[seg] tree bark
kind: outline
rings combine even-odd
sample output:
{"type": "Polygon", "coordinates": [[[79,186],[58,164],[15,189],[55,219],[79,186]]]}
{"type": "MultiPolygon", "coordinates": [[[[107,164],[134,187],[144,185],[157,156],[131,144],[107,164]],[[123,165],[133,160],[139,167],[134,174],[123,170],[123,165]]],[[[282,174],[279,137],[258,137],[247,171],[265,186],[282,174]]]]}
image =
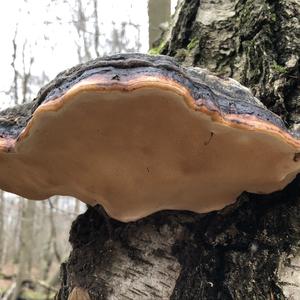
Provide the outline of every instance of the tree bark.
{"type": "Polygon", "coordinates": [[[300,4],[298,0],[219,0],[215,1],[205,0],[186,0],[182,4],[176,23],[171,30],[170,39],[166,41],[161,53],[177,57],[185,64],[203,67],[222,75],[232,77],[252,90],[253,94],[261,100],[267,107],[283,117],[290,126],[300,122],[299,115],[300,98],[299,87],[300,4]]]}
{"type": "MultiPolygon", "coordinates": [[[[244,193],[240,196],[238,203],[221,211],[203,215],[188,212],[168,211],[160,212],[138,221],[126,224],[110,220],[109,224],[99,207],[91,207],[74,221],[70,234],[70,241],[73,248],[69,258],[62,266],[61,271],[62,285],[56,299],[71,299],[80,290],[88,293],[91,299],[272,299],[283,299],[285,295],[297,300],[297,282],[293,290],[289,290],[281,281],[282,267],[291,263],[291,255],[297,254],[300,237],[300,177],[298,177],[284,190],[268,195],[259,195],[244,193]]],[[[216,1],[202,0],[185,0],[181,4],[168,40],[162,41],[161,52],[176,57],[185,64],[205,67],[219,74],[233,77],[251,89],[255,95],[261,99],[266,106],[281,116],[289,127],[297,128],[300,120],[299,110],[300,104],[299,74],[300,38],[300,3],[296,0],[220,0],[216,1]]]]}

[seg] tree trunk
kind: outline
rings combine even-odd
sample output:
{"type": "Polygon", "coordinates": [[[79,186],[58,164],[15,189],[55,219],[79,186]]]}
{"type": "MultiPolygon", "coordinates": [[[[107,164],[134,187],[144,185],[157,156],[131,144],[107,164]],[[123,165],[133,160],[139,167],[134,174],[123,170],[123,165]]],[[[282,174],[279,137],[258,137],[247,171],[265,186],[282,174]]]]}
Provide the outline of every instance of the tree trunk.
{"type": "Polygon", "coordinates": [[[190,0],[183,2],[177,21],[171,32],[170,40],[165,43],[161,53],[177,57],[185,64],[207,68],[212,71],[235,79],[252,90],[253,94],[257,97],[269,108],[284,118],[287,124],[291,126],[295,123],[300,123],[299,109],[300,105],[299,79],[300,27],[300,4],[298,0],[219,0],[215,1],[207,0],[190,0]]]}
{"type": "Polygon", "coordinates": [[[149,46],[151,47],[159,40],[160,36],[164,30],[160,27],[169,22],[171,13],[171,0],[149,0],[148,3],[149,28],[149,46]]]}
{"type": "Polygon", "coordinates": [[[19,253],[18,268],[18,272],[16,278],[16,286],[13,295],[12,300],[18,299],[20,291],[22,286],[22,282],[26,279],[30,279],[31,267],[32,258],[31,255],[31,249],[34,245],[33,244],[33,227],[35,208],[35,202],[33,201],[24,200],[22,211],[21,229],[20,238],[19,253]]]}
{"type": "MultiPolygon", "coordinates": [[[[110,229],[99,207],[91,207],[74,221],[70,234],[70,241],[73,248],[69,258],[61,267],[62,285],[56,299],[78,299],[79,290],[92,299],[276,299],[283,299],[284,295],[299,299],[300,291],[298,286],[282,284],[283,279],[289,283],[290,277],[281,277],[289,270],[282,268],[288,264],[292,270],[291,255],[296,254],[300,239],[300,176],[283,190],[269,195],[242,194],[237,204],[218,212],[202,215],[188,212],[168,211],[160,212],[138,221],[126,224],[110,220],[110,229]]],[[[182,2],[167,41],[162,41],[161,52],[176,57],[185,64],[205,67],[219,74],[233,77],[251,89],[263,102],[270,109],[282,116],[289,127],[297,128],[300,121],[299,53],[300,49],[300,4],[298,0],[200,0],[187,0],[182,2]]]]}

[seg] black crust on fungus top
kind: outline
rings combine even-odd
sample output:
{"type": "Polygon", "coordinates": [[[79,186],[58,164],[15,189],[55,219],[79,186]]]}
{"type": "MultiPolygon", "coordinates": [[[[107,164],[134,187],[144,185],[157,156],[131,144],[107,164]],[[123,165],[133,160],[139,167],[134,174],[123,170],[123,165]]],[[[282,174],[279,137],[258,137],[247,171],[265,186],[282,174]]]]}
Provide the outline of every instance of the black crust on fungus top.
{"type": "Polygon", "coordinates": [[[31,103],[4,110],[0,112],[0,137],[17,138],[21,131],[25,128],[27,123],[38,106],[61,96],[69,90],[74,85],[80,81],[96,74],[111,76],[111,82],[115,83],[116,79],[137,78],[140,76],[160,76],[174,81],[187,88],[192,96],[195,100],[201,99],[201,104],[212,111],[217,111],[220,115],[230,114],[255,116],[257,118],[271,123],[283,130],[288,131],[281,118],[270,111],[256,98],[248,90],[232,79],[224,79],[212,74],[207,70],[196,68],[186,68],[179,65],[174,59],[167,56],[152,56],[144,54],[120,54],[96,59],[86,63],[78,65],[58,74],[56,78],[40,90],[37,96],[31,103]]]}

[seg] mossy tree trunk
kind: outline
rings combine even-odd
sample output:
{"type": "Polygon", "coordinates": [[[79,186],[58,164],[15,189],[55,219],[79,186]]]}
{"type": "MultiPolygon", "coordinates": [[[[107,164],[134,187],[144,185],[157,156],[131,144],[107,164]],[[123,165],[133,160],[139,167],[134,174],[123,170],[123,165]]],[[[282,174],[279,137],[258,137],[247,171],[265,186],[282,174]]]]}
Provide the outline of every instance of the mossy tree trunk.
{"type": "MultiPolygon", "coordinates": [[[[293,267],[296,263],[300,237],[300,176],[282,191],[267,195],[242,194],[237,204],[222,211],[203,215],[186,212],[160,212],[136,222],[125,224],[111,220],[111,233],[99,207],[90,208],[74,221],[70,234],[70,241],[73,248],[69,258],[62,266],[62,285],[57,299],[169,299],[283,299],[284,295],[299,299],[300,289],[296,282],[300,266],[293,267]],[[294,271],[293,277],[289,277],[289,271],[294,271]]],[[[159,48],[161,53],[177,57],[183,64],[205,67],[221,75],[233,77],[249,88],[270,109],[283,117],[289,127],[297,128],[300,123],[300,83],[299,78],[300,34],[300,0],[187,0],[180,3],[170,32],[159,48]]]]}
{"type": "Polygon", "coordinates": [[[283,117],[289,125],[300,122],[299,111],[300,102],[299,77],[300,27],[300,0],[219,0],[215,1],[207,0],[181,1],[181,7],[175,25],[172,29],[170,38],[165,43],[161,53],[175,56],[185,64],[203,67],[222,75],[232,77],[251,89],[253,93],[270,109],[283,117]]]}

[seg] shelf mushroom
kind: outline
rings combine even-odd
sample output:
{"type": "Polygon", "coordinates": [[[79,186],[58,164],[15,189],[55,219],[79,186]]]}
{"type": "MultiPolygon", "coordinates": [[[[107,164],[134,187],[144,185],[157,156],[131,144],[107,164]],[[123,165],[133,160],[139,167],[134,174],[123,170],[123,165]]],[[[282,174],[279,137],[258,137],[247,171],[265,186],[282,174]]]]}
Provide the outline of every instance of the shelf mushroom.
{"type": "Polygon", "coordinates": [[[126,222],[135,220],[164,209],[188,210],[201,213],[220,209],[234,202],[243,191],[258,193],[268,193],[282,189],[296,176],[300,168],[298,158],[300,150],[300,141],[294,133],[288,131],[280,118],[268,110],[244,87],[232,79],[223,79],[199,68],[183,68],[169,57],[128,54],[102,58],[75,67],[60,74],[41,90],[33,102],[0,112],[0,188],[30,199],[45,199],[53,195],[68,195],[73,196],[91,205],[101,204],[111,217],[126,222]]]}

